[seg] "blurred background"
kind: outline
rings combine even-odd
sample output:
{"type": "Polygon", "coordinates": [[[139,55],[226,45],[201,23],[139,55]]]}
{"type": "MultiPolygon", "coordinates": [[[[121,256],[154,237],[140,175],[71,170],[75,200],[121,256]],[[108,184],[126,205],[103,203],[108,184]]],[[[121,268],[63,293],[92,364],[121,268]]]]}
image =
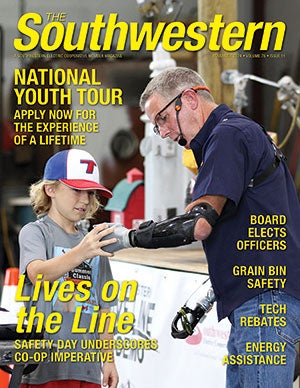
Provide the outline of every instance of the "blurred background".
{"type": "MultiPolygon", "coordinates": [[[[283,21],[287,26],[283,49],[279,56],[262,58],[255,55],[259,50],[261,36],[255,35],[253,49],[245,56],[215,56],[205,48],[197,53],[180,50],[170,54],[178,66],[186,66],[197,70],[203,75],[218,103],[225,102],[235,110],[234,101],[235,97],[232,76],[247,74],[254,75],[277,83],[284,75],[288,75],[298,86],[300,82],[300,46],[299,25],[300,3],[293,0],[286,0],[283,5],[281,0],[217,1],[197,0],[154,1],[132,0],[112,1],[96,0],[0,0],[0,115],[1,145],[0,172],[1,194],[0,198],[1,210],[0,275],[2,276],[6,268],[18,265],[18,255],[17,236],[21,226],[34,218],[28,200],[28,186],[41,178],[45,162],[51,155],[65,147],[55,146],[15,146],[14,139],[13,115],[16,109],[20,109],[16,102],[13,81],[14,68],[32,67],[67,68],[96,68],[103,87],[115,87],[123,89],[123,105],[95,106],[99,123],[100,133],[89,135],[87,145],[83,147],[94,156],[99,164],[102,184],[111,189],[124,177],[129,170],[135,167],[144,173],[145,161],[140,152],[140,144],[145,135],[145,122],[141,120],[141,114],[138,104],[140,95],[149,80],[152,71],[149,67],[153,60],[152,53],[142,49],[136,53],[126,49],[119,58],[113,47],[107,58],[80,59],[34,58],[18,58],[12,41],[18,36],[17,25],[20,15],[29,12],[36,12],[45,17],[46,12],[67,12],[67,21],[93,21],[96,14],[118,13],[120,21],[142,23],[147,20],[152,22],[180,20],[187,26],[198,20],[210,22],[216,13],[221,13],[228,22],[238,20],[246,24],[252,21],[283,21]],[[237,73],[229,72],[229,78],[222,81],[221,77],[224,72],[233,69],[237,73]]],[[[284,139],[290,127],[292,118],[287,109],[282,109],[277,97],[277,87],[249,79],[244,90],[247,96],[247,102],[239,106],[242,112],[263,124],[266,129],[275,133],[279,143],[284,139]]],[[[283,148],[288,160],[298,191],[300,191],[299,154],[300,146],[299,131],[296,127],[283,148]]],[[[59,108],[68,109],[83,108],[75,98],[69,107],[64,106],[59,108]]],[[[103,210],[97,221],[109,221],[109,212],[103,210]]],[[[184,191],[189,175],[182,184],[184,191]]],[[[275,54],[271,47],[267,54],[275,54]]],[[[172,177],[172,171],[167,172],[172,177]]]]}

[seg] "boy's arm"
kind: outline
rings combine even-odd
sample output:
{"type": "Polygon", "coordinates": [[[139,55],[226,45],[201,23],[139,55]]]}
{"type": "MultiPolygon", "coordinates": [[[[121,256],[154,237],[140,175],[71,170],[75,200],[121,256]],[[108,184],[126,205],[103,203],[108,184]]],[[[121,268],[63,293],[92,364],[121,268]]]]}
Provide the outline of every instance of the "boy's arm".
{"type": "Polygon", "coordinates": [[[38,275],[43,274],[43,280],[49,281],[53,281],[59,278],[69,271],[81,264],[85,260],[99,255],[106,256],[113,256],[112,253],[105,252],[102,248],[109,244],[115,243],[116,239],[114,238],[109,238],[109,234],[113,232],[113,228],[109,228],[107,224],[100,224],[86,235],[78,245],[62,255],[46,260],[41,260],[37,259],[32,261],[27,265],[26,269],[28,277],[33,284],[34,284],[38,275]],[[108,240],[103,240],[101,239],[107,235],[108,240]]]}
{"type": "MultiPolygon", "coordinates": [[[[102,368],[102,387],[117,388],[118,382],[119,382],[119,378],[118,374],[114,360],[114,346],[112,345],[114,337],[113,333],[109,333],[108,330],[109,323],[107,320],[104,332],[100,334],[101,340],[107,340],[108,346],[103,348],[101,353],[112,353],[112,357],[108,357],[108,360],[103,363],[102,368]]],[[[99,313],[108,313],[111,309],[101,309],[99,313]]]]}

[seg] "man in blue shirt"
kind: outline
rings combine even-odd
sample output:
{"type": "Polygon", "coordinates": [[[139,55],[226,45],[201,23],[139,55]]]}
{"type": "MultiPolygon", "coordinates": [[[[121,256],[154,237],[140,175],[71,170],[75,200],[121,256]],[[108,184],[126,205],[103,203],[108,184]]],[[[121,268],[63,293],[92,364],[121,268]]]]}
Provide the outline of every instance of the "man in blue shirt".
{"type": "Polygon", "coordinates": [[[219,321],[227,316],[232,325],[228,346],[228,356],[223,357],[227,368],[226,383],[228,388],[241,387],[246,388],[261,387],[292,387],[296,352],[295,345],[300,339],[300,208],[294,184],[282,154],[274,145],[262,127],[247,117],[233,112],[225,105],[217,105],[203,79],[193,70],[179,67],[165,70],[150,81],[141,97],[140,104],[154,126],[154,131],[163,138],[168,137],[188,149],[192,149],[198,166],[198,173],[194,189],[193,200],[186,210],[186,214],[157,223],[149,221],[129,233],[130,245],[147,248],[168,247],[187,244],[196,240],[202,240],[208,263],[209,273],[216,298],[219,321]]]}

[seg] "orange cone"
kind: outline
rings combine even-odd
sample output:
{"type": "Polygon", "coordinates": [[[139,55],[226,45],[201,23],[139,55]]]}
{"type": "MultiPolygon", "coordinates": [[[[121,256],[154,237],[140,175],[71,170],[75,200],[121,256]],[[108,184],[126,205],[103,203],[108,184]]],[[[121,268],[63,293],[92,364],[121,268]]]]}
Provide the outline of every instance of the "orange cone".
{"type": "Polygon", "coordinates": [[[10,380],[10,376],[11,376],[10,374],[5,372],[1,369],[0,370],[0,388],[8,388],[10,380]]]}
{"type": "Polygon", "coordinates": [[[6,270],[5,274],[4,283],[2,291],[1,305],[0,306],[4,308],[13,313],[17,313],[23,305],[21,302],[16,302],[15,300],[15,296],[17,288],[19,275],[19,269],[15,267],[11,267],[6,270]]]}
{"type": "Polygon", "coordinates": [[[0,370],[0,388],[8,388],[9,386],[9,384],[11,376],[10,374],[6,372],[1,369],[0,370]]]}

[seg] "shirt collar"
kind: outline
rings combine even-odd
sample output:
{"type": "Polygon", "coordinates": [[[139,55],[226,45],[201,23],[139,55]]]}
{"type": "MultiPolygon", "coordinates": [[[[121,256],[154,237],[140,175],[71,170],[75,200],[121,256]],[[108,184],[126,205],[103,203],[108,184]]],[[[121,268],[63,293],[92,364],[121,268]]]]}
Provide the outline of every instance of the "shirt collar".
{"type": "Polygon", "coordinates": [[[232,112],[230,108],[226,104],[221,104],[216,107],[210,114],[208,118],[205,122],[203,126],[196,135],[190,142],[190,147],[194,154],[198,167],[202,162],[202,150],[203,146],[207,140],[215,126],[221,121],[226,114],[232,112]]]}

